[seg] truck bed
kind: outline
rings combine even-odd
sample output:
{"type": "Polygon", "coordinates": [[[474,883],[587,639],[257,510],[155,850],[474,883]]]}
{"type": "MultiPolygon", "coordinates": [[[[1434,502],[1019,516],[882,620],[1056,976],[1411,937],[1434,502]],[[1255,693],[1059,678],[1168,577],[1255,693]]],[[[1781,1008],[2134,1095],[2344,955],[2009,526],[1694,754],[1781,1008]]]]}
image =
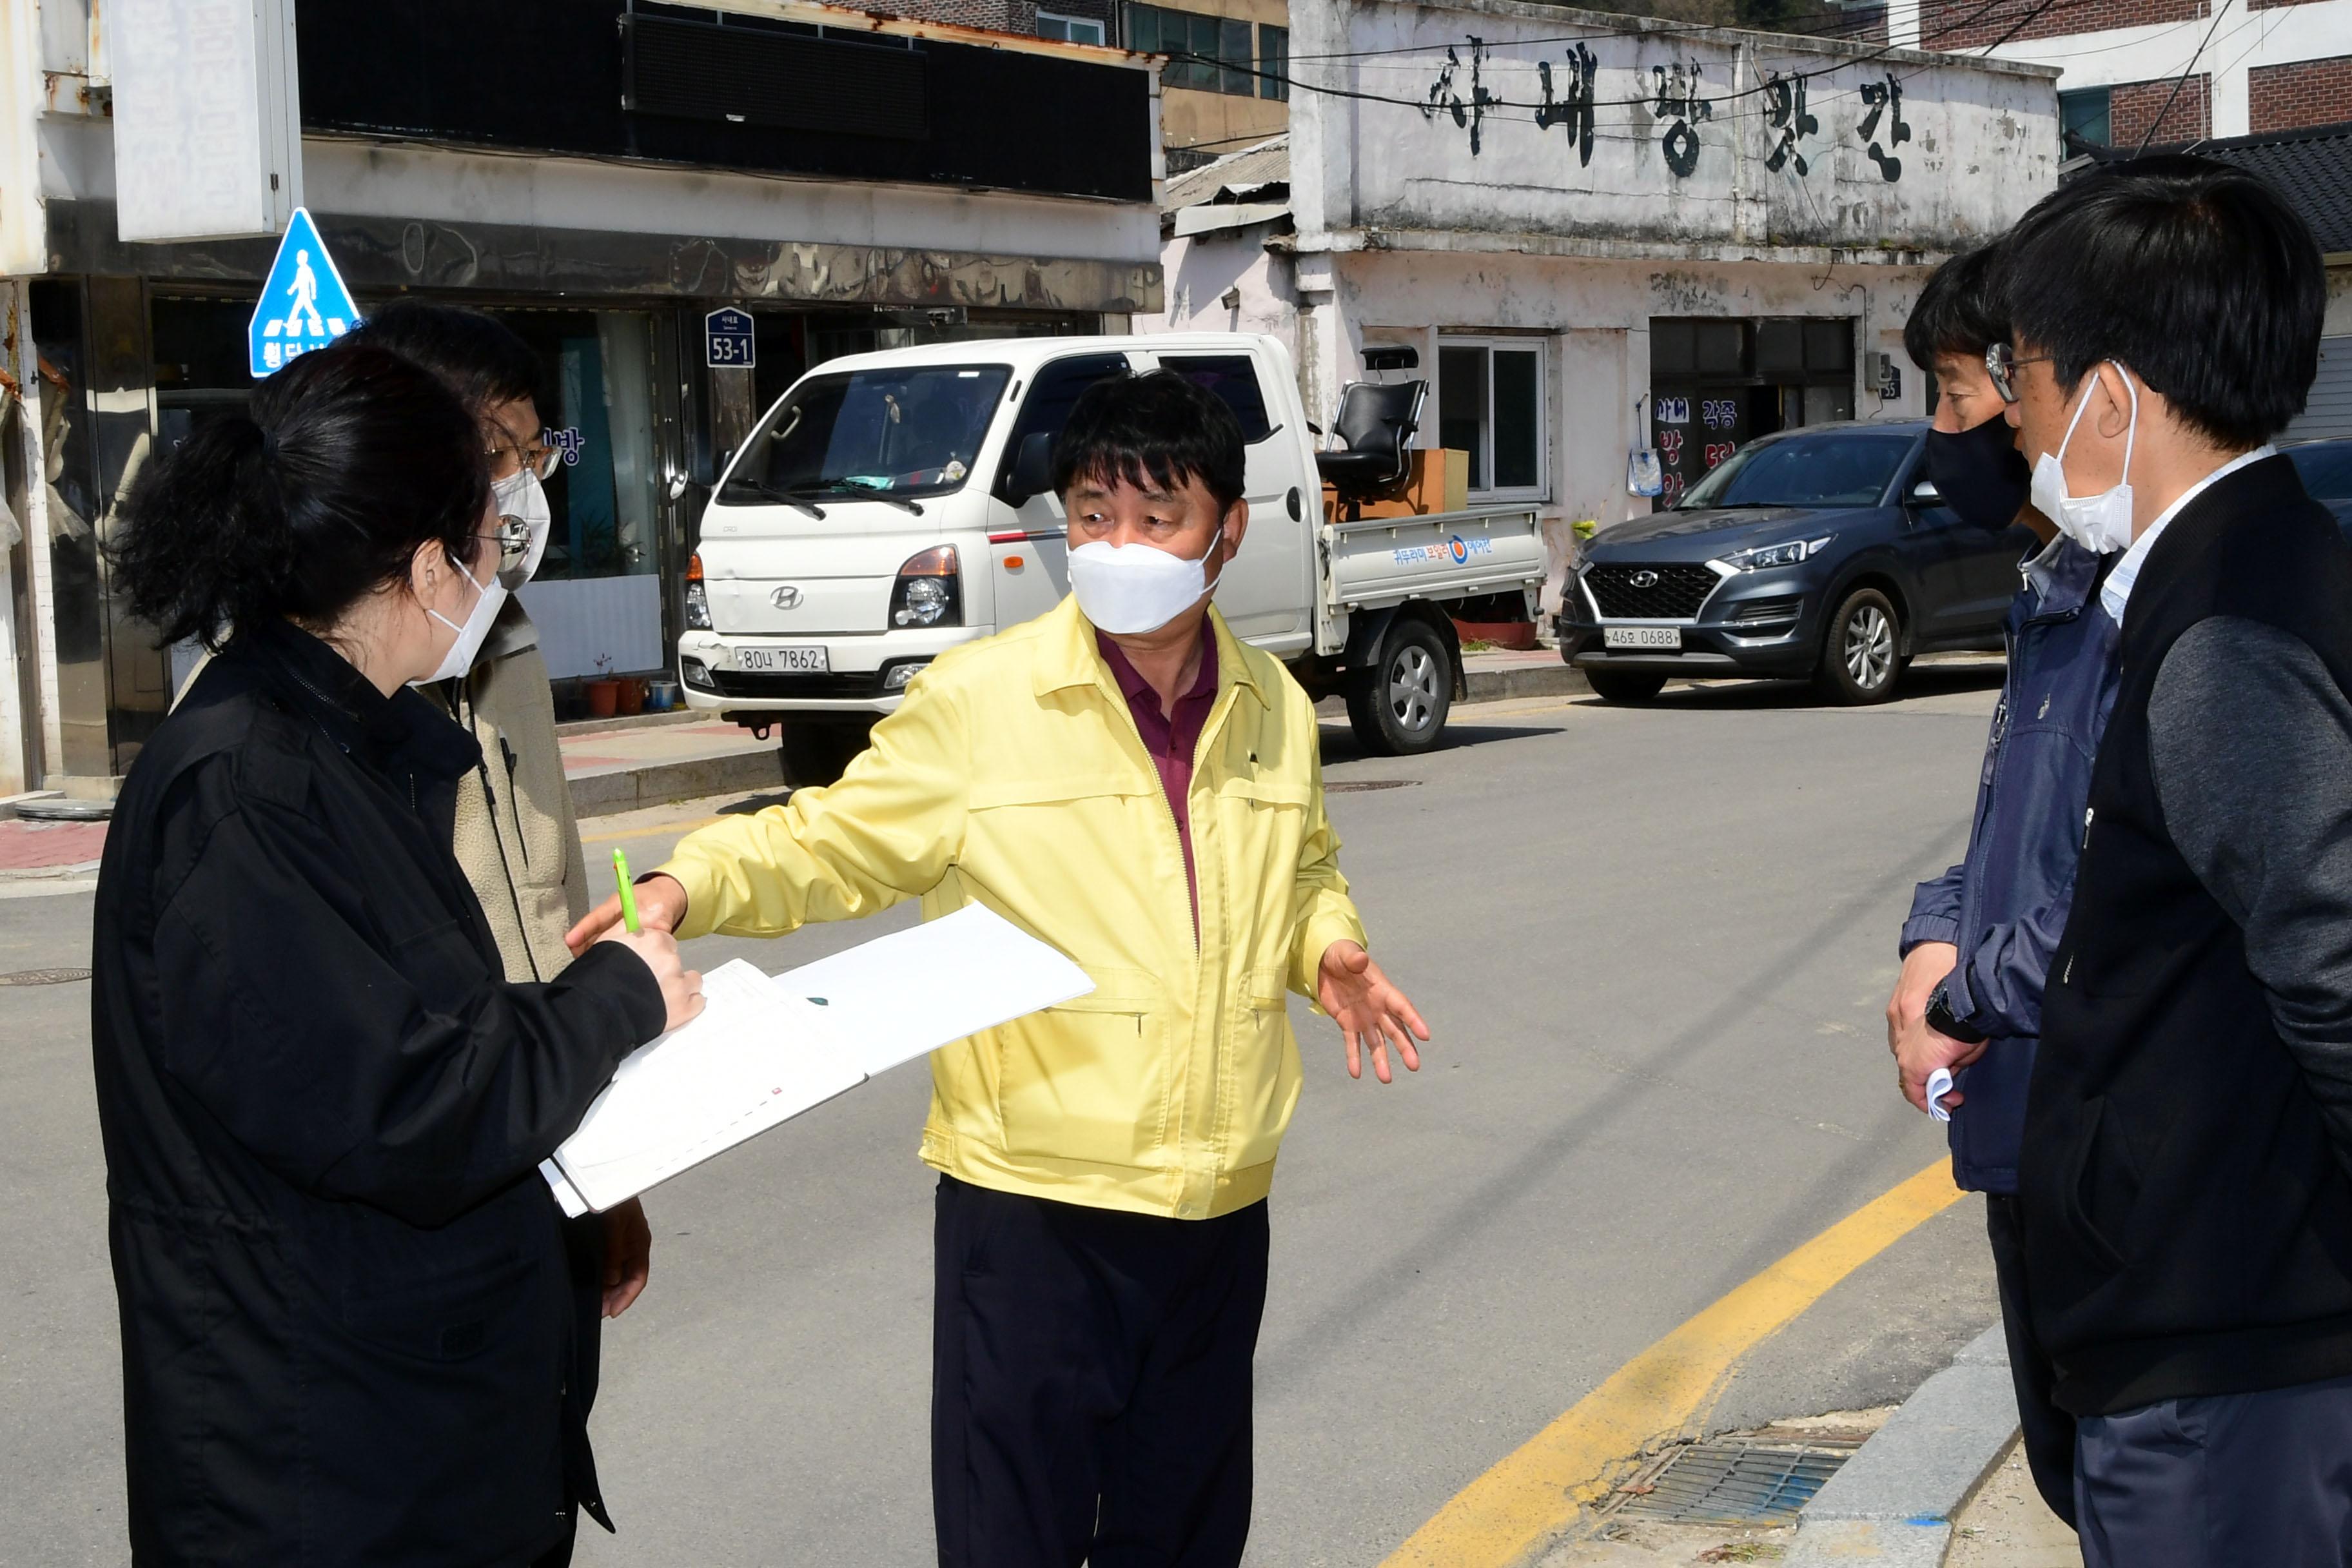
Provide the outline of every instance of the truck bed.
{"type": "Polygon", "coordinates": [[[1534,506],[1505,506],[1412,516],[1344,521],[1322,524],[1324,616],[1386,607],[1412,598],[1443,600],[1504,592],[1543,581],[1549,568],[1538,512],[1534,506]]]}

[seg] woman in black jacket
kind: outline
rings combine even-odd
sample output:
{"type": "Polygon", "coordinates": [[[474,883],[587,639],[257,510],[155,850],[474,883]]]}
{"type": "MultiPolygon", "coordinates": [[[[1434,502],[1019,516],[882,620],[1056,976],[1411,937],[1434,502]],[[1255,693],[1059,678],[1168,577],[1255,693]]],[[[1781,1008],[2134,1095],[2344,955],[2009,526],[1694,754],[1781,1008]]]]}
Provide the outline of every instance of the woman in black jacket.
{"type": "Polygon", "coordinates": [[[126,501],[115,572],[134,612],[170,639],[235,632],[137,758],[116,806],[97,897],[92,1031],[121,1324],[131,1544],[140,1563],[520,1565],[567,1556],[577,1505],[601,1512],[583,1418],[569,1388],[578,1327],[556,1204],[536,1168],[570,1132],[625,1053],[699,1010],[699,980],[656,932],[597,945],[551,984],[510,984],[449,843],[455,787],[478,763],[473,740],[411,687],[464,658],[498,565],[497,528],[474,421],[428,374],[383,350],[341,343],[299,360],[257,388],[250,415],[219,417],[148,464],[126,501]]]}

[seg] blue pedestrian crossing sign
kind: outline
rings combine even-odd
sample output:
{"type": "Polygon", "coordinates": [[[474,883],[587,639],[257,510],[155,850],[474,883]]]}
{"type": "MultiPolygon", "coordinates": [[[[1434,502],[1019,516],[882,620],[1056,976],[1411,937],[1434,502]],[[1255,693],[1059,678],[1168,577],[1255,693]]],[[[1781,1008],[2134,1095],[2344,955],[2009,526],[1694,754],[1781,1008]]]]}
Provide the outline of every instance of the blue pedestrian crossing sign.
{"type": "Polygon", "coordinates": [[[732,307],[723,307],[706,315],[706,365],[710,368],[754,368],[757,362],[753,319],[747,311],[732,307]]]}
{"type": "Polygon", "coordinates": [[[249,372],[256,380],[265,378],[305,353],[326,346],[359,322],[359,312],[306,208],[297,207],[268,274],[249,325],[249,372]]]}

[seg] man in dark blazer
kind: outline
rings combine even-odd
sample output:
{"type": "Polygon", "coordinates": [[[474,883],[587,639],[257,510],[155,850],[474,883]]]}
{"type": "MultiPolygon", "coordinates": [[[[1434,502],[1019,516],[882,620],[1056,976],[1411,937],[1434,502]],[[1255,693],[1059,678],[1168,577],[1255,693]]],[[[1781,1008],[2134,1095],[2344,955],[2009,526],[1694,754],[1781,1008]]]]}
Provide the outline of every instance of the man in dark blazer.
{"type": "Polygon", "coordinates": [[[2326,297],[2320,257],[2305,226],[2266,184],[2225,164],[2158,157],[2076,182],[2030,213],[2007,242],[2002,284],[2013,330],[1992,369],[2034,469],[2032,500],[2069,534],[2123,547],[2098,595],[2119,630],[2117,693],[2093,774],[2074,900],[2046,989],[2019,1173],[2027,1290],[2037,1337],[2055,1363],[2057,1401],[2076,1415],[2075,1511],[2088,1568],[2341,1563],[2352,1536],[2352,548],[2269,443],[2301,408],[2315,370],[2326,297]]]}

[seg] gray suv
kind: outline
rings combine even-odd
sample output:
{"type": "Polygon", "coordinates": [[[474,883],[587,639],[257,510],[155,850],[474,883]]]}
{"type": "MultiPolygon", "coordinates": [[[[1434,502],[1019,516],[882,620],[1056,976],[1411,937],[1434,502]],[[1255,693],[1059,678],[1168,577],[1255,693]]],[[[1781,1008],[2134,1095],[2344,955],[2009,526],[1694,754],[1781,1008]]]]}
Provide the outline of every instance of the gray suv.
{"type": "Polygon", "coordinates": [[[1813,678],[1833,700],[1856,704],[1885,700],[1915,654],[1950,649],[2000,649],[2004,613],[2021,585],[2019,563],[2040,544],[2022,526],[1991,532],[1964,523],[1942,503],[1920,465],[1926,420],[1815,425],[1756,439],[1713,468],[1672,508],[1606,528],[1587,546],[1557,623],[1561,655],[1609,701],[1639,701],[1655,695],[1668,678],[1813,678]]]}

